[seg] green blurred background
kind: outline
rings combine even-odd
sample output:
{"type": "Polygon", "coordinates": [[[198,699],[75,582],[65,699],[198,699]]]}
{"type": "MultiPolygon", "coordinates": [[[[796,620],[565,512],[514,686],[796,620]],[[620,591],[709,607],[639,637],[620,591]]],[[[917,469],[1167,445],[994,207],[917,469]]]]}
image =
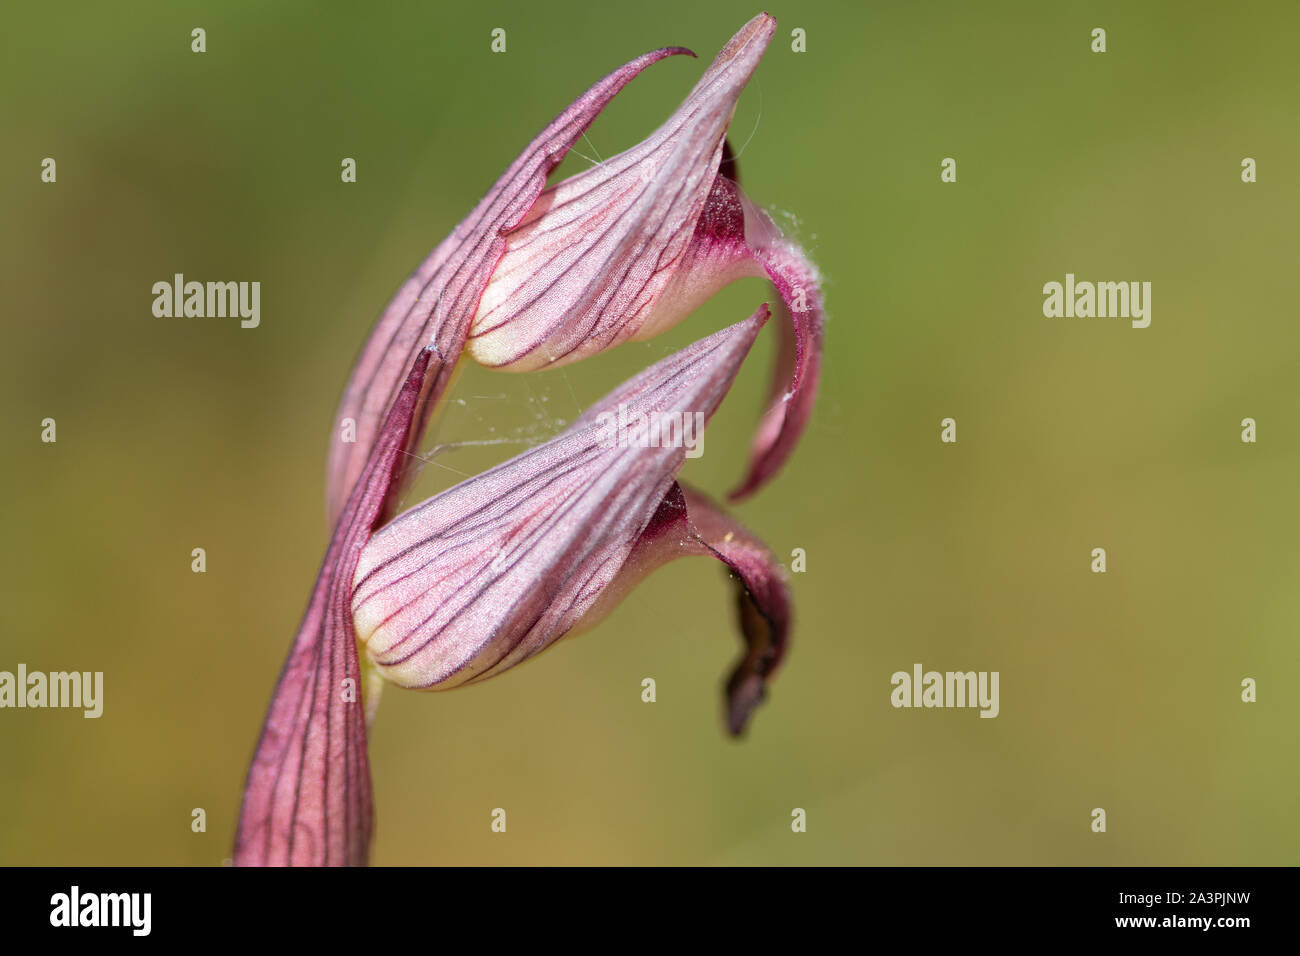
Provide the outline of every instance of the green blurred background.
{"type": "MultiPolygon", "coordinates": [[[[388,690],[371,737],[377,817],[374,863],[1295,864],[1300,848],[1297,795],[1300,402],[1296,389],[1297,9],[1294,5],[853,3],[778,5],[778,32],[732,128],[746,190],[801,238],[824,272],[830,319],[819,409],[797,455],[777,481],[737,513],[784,558],[804,547],[808,571],[793,578],[798,623],[787,664],[742,744],[722,734],[719,681],[739,649],[722,572],[700,560],[661,570],[599,628],[485,684],[436,695],[388,690]],[[1065,276],[1153,282],[1153,324],[1043,318],[1041,286],[1065,276]],[[889,676],[912,667],[1001,671],[1001,714],[891,708],[889,676]],[[957,418],[959,443],[940,444],[939,420],[957,418]],[[1109,573],[1089,573],[1091,548],[1108,549],[1109,573]],[[492,808],[508,809],[508,834],[489,832],[492,808]],[[1090,30],[1108,30],[1108,53],[1090,53],[1090,30]],[[1108,810],[1108,833],[1090,832],[1091,808],[1108,810]],[[1240,182],[1244,156],[1258,160],[1259,183],[1240,182]],[[1240,702],[1242,678],[1258,680],[1259,702],[1240,702]],[[1258,420],[1258,444],[1239,441],[1245,416],[1258,420]],[[942,158],[957,159],[958,182],[940,183],[942,158]],[[807,809],[808,833],[791,833],[792,808],[807,809]],[[657,679],[658,703],[640,702],[645,676],[657,679]],[[807,30],[807,53],[791,52],[792,28],[807,30]]],[[[669,59],[633,82],[576,148],[606,157],[640,140],[670,112],[726,38],[760,8],[736,2],[546,3],[7,5],[2,19],[4,375],[0,376],[0,669],[104,670],[105,712],[0,711],[0,864],[218,864],[228,856],[247,760],[325,545],[323,469],[332,414],[356,350],[396,286],[469,209],[534,133],[599,75],[653,46],[690,45],[703,60],[669,59]],[[233,319],[154,319],[151,286],[178,271],[193,279],[261,281],[261,328],[243,331],[233,319]],[[357,158],[358,183],[340,183],[341,158],[357,158]],[[40,442],[42,418],[57,419],[58,444],[40,442]],[[507,53],[489,52],[492,28],[507,29],[507,53]],[[57,159],[58,183],[39,182],[45,156],[57,159]],[[207,29],[207,53],[189,51],[194,26],[207,29]],[[190,572],[192,548],[207,549],[207,573],[190,572]],[[207,832],[190,831],[194,807],[207,810],[207,832]]],[[[521,377],[468,368],[427,443],[507,440],[444,453],[408,498],[411,503],[548,435],[615,383],[673,349],[743,317],[772,293],[756,279],[732,286],[669,335],[557,371],[521,377]]],[[[718,494],[738,477],[766,383],[772,336],[767,332],[684,477],[718,494]]]]}

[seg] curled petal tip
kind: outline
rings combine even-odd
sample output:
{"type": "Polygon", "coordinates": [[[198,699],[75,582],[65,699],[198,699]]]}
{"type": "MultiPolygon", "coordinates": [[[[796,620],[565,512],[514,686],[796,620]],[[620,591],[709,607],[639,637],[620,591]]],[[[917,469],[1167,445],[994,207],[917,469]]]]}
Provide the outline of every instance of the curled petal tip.
{"type": "Polygon", "coordinates": [[[725,712],[728,731],[733,737],[742,735],[753,712],[765,700],[767,685],[778,669],[787,651],[792,621],[792,606],[786,572],[769,548],[704,494],[689,487],[682,487],[692,538],[703,551],[723,562],[730,572],[735,590],[737,619],[746,648],[731,672],[725,687],[725,712]]]}
{"type": "Polygon", "coordinates": [[[727,728],[731,737],[743,737],[751,715],[766,697],[765,683],[762,677],[754,673],[737,673],[728,682],[726,689],[727,728]]]}
{"type": "MultiPolygon", "coordinates": [[[[818,272],[799,247],[775,233],[776,237],[755,243],[752,250],[780,295],[784,314],[767,406],[752,444],[748,472],[740,485],[728,494],[733,503],[751,496],[778,472],[793,452],[812,414],[819,384],[824,341],[825,313],[818,272]]],[[[767,216],[747,205],[747,215],[767,216]]]]}

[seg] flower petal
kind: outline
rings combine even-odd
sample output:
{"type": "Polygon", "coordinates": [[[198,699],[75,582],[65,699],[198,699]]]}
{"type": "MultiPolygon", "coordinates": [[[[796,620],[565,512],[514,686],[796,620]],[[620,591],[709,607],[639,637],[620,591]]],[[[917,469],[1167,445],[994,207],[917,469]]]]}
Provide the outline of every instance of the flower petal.
{"type": "Polygon", "coordinates": [[[469,326],[489,278],[505,248],[504,232],[519,224],[545,187],[546,177],[618,91],[647,66],[672,54],[694,55],[689,50],[674,47],[646,53],[604,77],[549,124],[507,170],[468,217],[427,258],[399,290],[378,321],[357,360],[336,415],[327,469],[327,500],[331,522],[337,518],[364,464],[384,416],[398,394],[417,354],[425,345],[434,345],[442,362],[429,378],[417,406],[411,442],[418,443],[433,407],[446,387],[464,345],[469,326]],[[350,419],[354,425],[354,440],[345,442],[343,424],[350,419]]]}
{"type": "Polygon", "coordinates": [[[765,305],[746,321],[723,330],[661,361],[607,396],[559,436],[402,514],[376,535],[363,550],[356,571],[353,605],[356,629],[368,655],[387,679],[406,687],[445,688],[494,675],[550,645],[582,617],[616,575],[664,497],[685,460],[685,447],[632,447],[617,440],[621,424],[697,413],[705,422],[719,405],[769,312],[765,305]]]}
{"type": "MultiPolygon", "coordinates": [[[[824,312],[818,272],[796,244],[786,238],[768,215],[749,200],[734,181],[719,173],[713,183],[676,281],[689,287],[700,276],[766,275],[774,284],[782,301],[784,321],[776,323],[780,335],[768,405],[752,444],[749,470],[741,485],[729,494],[732,501],[747,498],[773,477],[792,453],[811,414],[817,393],[823,346],[824,312]]],[[[695,301],[693,292],[669,294],[669,298],[695,301]]],[[[734,170],[734,158],[725,165],[734,170]]]]}
{"type": "Polygon", "coordinates": [[[700,491],[674,482],[618,573],[574,631],[586,630],[603,618],[638,584],[661,566],[682,557],[710,556],[727,564],[735,585],[738,618],[746,650],[729,675],[724,691],[725,717],[730,734],[741,736],[753,711],[766,696],[766,686],[784,658],[791,626],[791,604],[785,571],[769,549],[700,491]]]}
{"type": "Polygon", "coordinates": [[[432,349],[418,352],[413,367],[386,418],[337,525],[298,632],[274,692],[246,784],[233,858],[236,865],[365,865],[371,830],[372,804],[360,670],[350,605],[352,577],[360,554],[398,482],[409,430],[426,377],[435,374],[432,349]]]}
{"type": "Polygon", "coordinates": [[[767,547],[702,493],[683,486],[687,515],[697,542],[729,568],[736,586],[737,613],[747,650],[733,669],[726,684],[727,720],[732,735],[742,734],[752,712],[765,698],[767,684],[775,673],[787,651],[792,612],[785,571],[767,547]]]}
{"type": "Polygon", "coordinates": [[[811,415],[818,388],[822,360],[825,315],[819,274],[800,247],[786,238],[765,212],[753,205],[735,184],[720,176],[715,181],[715,192],[734,192],[744,209],[746,243],[776,288],[784,306],[784,321],[776,323],[780,337],[768,405],[752,445],[749,471],[742,483],[727,496],[734,502],[749,497],[776,474],[794,450],[811,415]]]}
{"type": "Polygon", "coordinates": [[[632,338],[648,338],[676,323],[716,290],[742,275],[759,274],[746,256],[713,263],[714,268],[683,270],[684,259],[723,155],[726,133],[738,100],[775,31],[775,19],[764,13],[752,19],[728,42],[671,118],[640,145],[547,189],[520,226],[506,236],[506,250],[479,305],[467,349],[482,364],[521,372],[583,358],[632,338]]]}

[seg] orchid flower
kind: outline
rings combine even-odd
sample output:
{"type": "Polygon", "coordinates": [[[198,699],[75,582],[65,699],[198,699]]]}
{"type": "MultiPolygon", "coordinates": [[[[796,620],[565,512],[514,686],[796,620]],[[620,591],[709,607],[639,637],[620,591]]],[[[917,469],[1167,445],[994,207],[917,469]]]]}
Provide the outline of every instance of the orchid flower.
{"type": "Polygon", "coordinates": [[[370,539],[357,564],[352,607],[358,637],[385,680],[408,688],[443,689],[490,677],[534,655],[574,629],[588,629],[617,604],[629,589],[662,563],[690,554],[709,554],[727,563],[740,586],[741,625],[750,649],[728,684],[728,724],[739,735],[784,647],[789,616],[783,573],[772,554],[697,492],[686,492],[675,482],[686,456],[680,441],[642,448],[615,435],[616,422],[672,422],[697,413],[706,422],[723,398],[769,311],[763,306],[746,322],[727,328],[654,365],[590,408],[560,435],[487,472],[463,482],[399,516],[370,539]]]}
{"type": "Polygon", "coordinates": [[[821,362],[823,311],[816,271],[794,244],[739,191],[725,137],[739,97],[775,31],[776,20],[763,13],[750,21],[726,44],[673,116],[641,144],[546,190],[545,178],[616,92],[647,65],[687,49],[667,48],[648,53],[608,75],[557,117],[511,165],[466,220],[426,258],[385,309],[358,358],[338,410],[329,457],[327,495],[331,520],[337,520],[386,412],[396,397],[418,350],[430,343],[437,349],[437,364],[421,398],[412,440],[417,443],[462,351],[486,365],[520,372],[574,361],[630,339],[647,339],[671,327],[721,287],[745,275],[766,275],[775,283],[786,313],[769,405],[755,438],[749,472],[732,497],[751,495],[782,466],[799,438],[814,403],[821,362]]]}
{"type": "Polygon", "coordinates": [[[246,788],[235,854],[238,864],[317,865],[365,863],[372,802],[366,751],[366,719],[360,708],[357,639],[385,679],[405,687],[446,688],[492,676],[534,655],[571,631],[592,626],[649,572],[675,558],[700,554],[721,559],[736,577],[740,625],[748,648],[727,684],[727,721],[732,734],[740,734],[783,655],[791,616],[783,569],[769,551],[701,494],[675,482],[686,456],[682,443],[621,441],[609,426],[615,410],[628,421],[681,421],[684,415],[711,417],[725,395],[769,312],[764,305],[750,319],[716,333],[647,369],[593,406],[557,437],[442,493],[375,531],[375,522],[396,483],[406,432],[427,377],[432,348],[422,351],[383,426],[370,459],[345,508],[271,705],[246,788]]]}
{"type": "Polygon", "coordinates": [[[733,498],[753,493],[786,461],[811,411],[819,371],[823,316],[815,269],[739,190],[725,137],[736,102],[774,31],[775,21],[764,13],[733,37],[669,121],[641,145],[547,190],[546,177],[609,100],[643,67],[685,49],[667,48],[645,54],[603,78],[542,131],[470,215],[420,266],[387,307],[357,361],[339,409],[329,461],[327,498],[334,532],[304,616],[276,687],[248,776],[233,858],[238,865],[365,864],[369,847],[373,806],[365,737],[380,678],[406,687],[446,688],[492,676],[602,618],[636,582],[665,562],[686,555],[711,554],[733,572],[746,651],[727,684],[727,724],[739,735],[785,649],[791,611],[783,572],[771,553],[702,494],[676,483],[686,454],[680,444],[611,441],[609,423],[614,410],[639,416],[712,416],[768,315],[768,308],[659,362],[598,403],[559,436],[394,518],[414,452],[463,352],[487,365],[522,371],[578,359],[630,339],[644,339],[672,326],[721,286],[744,275],[767,275],[781,296],[783,325],[772,397],[755,439],[749,471],[733,498]]]}

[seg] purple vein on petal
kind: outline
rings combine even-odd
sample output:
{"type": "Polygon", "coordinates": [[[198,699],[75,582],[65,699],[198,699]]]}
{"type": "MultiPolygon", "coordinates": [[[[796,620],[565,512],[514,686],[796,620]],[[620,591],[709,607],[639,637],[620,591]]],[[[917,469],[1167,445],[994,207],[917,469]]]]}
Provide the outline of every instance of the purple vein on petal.
{"type": "Polygon", "coordinates": [[[363,865],[367,859],[371,829],[372,799],[356,636],[351,613],[352,580],[361,551],[374,531],[396,488],[419,396],[428,378],[443,371],[432,349],[418,352],[412,369],[387,416],[337,524],[306,611],[275,690],[249,772],[236,839],[235,865],[363,865]],[[350,700],[343,679],[352,680],[350,700]]]}
{"type": "Polygon", "coordinates": [[[645,53],[604,77],[551,122],[505,172],[469,216],[427,258],[399,290],[378,321],[357,360],[336,416],[329,457],[327,497],[331,519],[338,515],[362,467],[381,420],[405,378],[415,352],[426,345],[434,345],[442,359],[441,368],[427,380],[418,402],[410,441],[416,444],[463,350],[471,323],[489,279],[505,249],[503,234],[521,223],[545,187],[547,177],[610,100],[644,68],[672,54],[695,55],[685,48],[671,47],[645,53]],[[355,442],[343,442],[341,425],[346,418],[355,422],[355,442]]]}

